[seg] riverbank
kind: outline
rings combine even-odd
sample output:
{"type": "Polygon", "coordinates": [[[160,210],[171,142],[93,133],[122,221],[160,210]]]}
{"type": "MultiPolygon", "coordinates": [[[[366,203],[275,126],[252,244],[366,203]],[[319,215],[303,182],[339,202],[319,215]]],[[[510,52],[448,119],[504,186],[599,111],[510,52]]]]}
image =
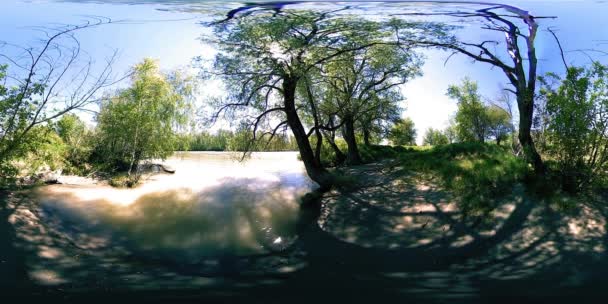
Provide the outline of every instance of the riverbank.
{"type": "Polygon", "coordinates": [[[539,201],[519,183],[512,184],[509,190],[493,198],[491,210],[480,213],[463,212],[462,196],[442,185],[437,176],[411,169],[398,156],[369,164],[341,169],[342,174],[355,177],[348,187],[336,188],[317,197],[320,209],[302,209],[298,215],[296,237],[283,247],[244,254],[201,255],[198,259],[170,258],[176,251],[156,251],[134,250],[133,243],[119,235],[92,233],[78,221],[81,213],[51,213],[28,192],[13,193],[12,202],[18,203],[9,219],[18,237],[18,247],[25,253],[27,272],[38,290],[45,290],[44,294],[75,300],[87,299],[92,293],[101,299],[121,297],[158,301],[208,299],[235,301],[283,302],[297,296],[296,301],[312,301],[320,297],[357,300],[414,298],[432,302],[452,301],[479,302],[506,297],[579,296],[584,290],[586,297],[601,294],[608,267],[605,208],[588,201],[575,211],[566,214],[556,206],[539,201]],[[311,286],[317,286],[315,293],[305,292],[311,286]]]}

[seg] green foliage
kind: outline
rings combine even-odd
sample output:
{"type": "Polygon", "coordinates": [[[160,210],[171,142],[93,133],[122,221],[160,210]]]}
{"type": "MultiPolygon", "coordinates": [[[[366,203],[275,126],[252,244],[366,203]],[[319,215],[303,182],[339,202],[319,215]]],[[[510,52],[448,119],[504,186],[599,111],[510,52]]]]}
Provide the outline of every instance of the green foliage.
{"type": "Polygon", "coordinates": [[[456,127],[454,123],[451,122],[449,126],[445,129],[443,133],[444,133],[448,140],[448,143],[455,143],[459,141],[458,136],[458,132],[456,127]]]}
{"type": "Polygon", "coordinates": [[[402,146],[398,146],[392,147],[394,146],[372,145],[362,145],[360,153],[361,151],[363,161],[367,163],[380,160],[387,158],[392,158],[397,156],[401,152],[409,151],[410,148],[406,148],[402,146]]]}
{"type": "Polygon", "coordinates": [[[465,78],[460,86],[451,85],[448,89],[447,95],[451,98],[458,100],[458,108],[453,121],[445,132],[449,142],[452,143],[457,141],[468,142],[474,141],[483,142],[487,139],[495,139],[498,144],[507,139],[509,134],[513,131],[511,120],[511,115],[504,109],[496,105],[486,105],[481,101],[482,97],[478,92],[478,86],[476,82],[472,81],[468,78],[465,78]]]}
{"type": "Polygon", "coordinates": [[[113,187],[120,188],[132,188],[137,186],[139,182],[139,178],[135,175],[133,175],[129,176],[128,174],[120,173],[113,175],[108,178],[108,184],[113,187]]]}
{"type": "Polygon", "coordinates": [[[199,133],[187,135],[186,139],[190,144],[183,150],[193,151],[228,151],[227,147],[229,139],[233,136],[232,131],[226,130],[220,130],[214,134],[203,131],[199,133]]]}
{"type": "MultiPolygon", "coordinates": [[[[95,101],[99,97],[97,93],[102,89],[113,84],[111,67],[115,60],[115,56],[110,57],[100,69],[96,69],[92,60],[82,60],[80,44],[74,32],[104,23],[87,23],[83,25],[68,26],[45,30],[46,36],[38,45],[23,47],[14,45],[15,49],[20,51],[13,57],[1,53],[0,68],[0,180],[15,180],[21,170],[14,167],[16,163],[30,165],[29,171],[36,171],[39,164],[33,159],[46,159],[48,167],[54,167],[60,154],[51,156],[50,152],[60,152],[61,145],[58,140],[57,146],[50,147],[48,142],[54,142],[57,138],[49,132],[53,121],[74,110],[83,108],[95,101]],[[96,76],[90,71],[98,71],[96,76]],[[10,67],[1,63],[10,63],[10,67]]],[[[2,46],[7,46],[5,42],[2,46]]]]}
{"type": "Polygon", "coordinates": [[[424,150],[418,150],[410,149],[400,154],[399,157],[406,171],[421,173],[436,177],[443,186],[451,190],[460,197],[461,208],[467,213],[483,213],[492,210],[494,199],[511,191],[513,185],[522,180],[529,172],[528,167],[524,161],[511,154],[507,149],[500,146],[478,143],[459,143],[439,146],[424,150]]]}
{"type": "Polygon", "coordinates": [[[188,96],[185,92],[188,85],[183,79],[176,83],[177,78],[171,78],[159,72],[157,62],[147,59],[135,66],[131,86],[118,92],[113,96],[108,96],[103,100],[100,113],[98,117],[98,143],[96,147],[96,156],[112,170],[124,170],[131,174],[141,160],[159,158],[164,159],[169,156],[180,146],[183,139],[177,132],[179,128],[187,125],[189,119],[185,114],[189,108],[188,96]]]}
{"type": "Polygon", "coordinates": [[[416,130],[413,121],[409,118],[405,118],[397,121],[393,126],[389,134],[389,139],[393,145],[397,145],[402,146],[402,145],[415,146],[416,144],[416,130]]]}
{"type": "Polygon", "coordinates": [[[448,144],[449,143],[449,139],[448,138],[442,131],[433,129],[434,128],[429,128],[425,133],[424,137],[423,138],[423,145],[429,146],[444,145],[448,144]]]}
{"type": "Polygon", "coordinates": [[[93,132],[89,130],[83,121],[76,114],[65,114],[55,125],[55,129],[59,137],[62,139],[63,143],[66,147],[64,157],[64,173],[73,174],[84,174],[92,168],[89,163],[94,143],[93,132]]]}
{"type": "Polygon", "coordinates": [[[525,162],[512,154],[506,147],[480,143],[469,142],[430,147],[374,146],[362,146],[362,155],[370,160],[378,160],[386,158],[399,159],[404,169],[404,175],[409,175],[411,171],[417,176],[426,176],[432,178],[445,188],[450,190],[460,198],[459,203],[466,214],[482,214],[489,211],[494,207],[493,203],[503,195],[508,194],[516,183],[523,181],[527,177],[530,170],[525,162]]]}
{"type": "Polygon", "coordinates": [[[29,152],[25,146],[31,146],[34,136],[28,138],[28,132],[33,127],[30,123],[31,118],[36,114],[36,105],[40,102],[37,97],[44,89],[43,83],[32,83],[27,86],[23,85],[22,86],[6,87],[8,66],[2,65],[0,68],[0,128],[1,132],[0,137],[0,161],[5,162],[15,158],[23,157],[25,153],[29,152]]]}
{"type": "Polygon", "coordinates": [[[608,140],[606,132],[608,128],[608,67],[595,62],[589,68],[570,67],[564,80],[552,73],[540,78],[542,84],[541,95],[545,102],[547,119],[546,141],[543,152],[550,158],[549,166],[555,171],[559,172],[560,180],[563,189],[570,192],[576,192],[584,189],[591,185],[601,183],[605,180],[608,158],[608,140]],[[558,85],[553,85],[549,80],[554,80],[558,85]]]}
{"type": "Polygon", "coordinates": [[[491,105],[486,107],[486,114],[488,121],[488,134],[494,138],[499,145],[501,141],[507,140],[508,136],[512,131],[511,117],[508,112],[501,108],[495,105],[491,105]]]}
{"type": "MultiPolygon", "coordinates": [[[[250,140],[250,136],[251,132],[247,129],[243,129],[236,132],[221,129],[214,134],[209,133],[204,131],[199,133],[187,135],[185,140],[190,143],[182,150],[187,151],[237,151],[244,152],[247,147],[245,146],[246,140],[250,140]]],[[[264,136],[263,142],[249,148],[249,151],[257,152],[268,151],[297,151],[297,146],[294,138],[285,134],[276,134],[271,141],[268,135],[264,136]]]]}
{"type": "MultiPolygon", "coordinates": [[[[0,65],[0,186],[9,184],[15,181],[17,175],[24,170],[24,164],[29,164],[25,160],[31,157],[31,154],[46,144],[44,136],[40,136],[43,129],[30,127],[27,120],[35,114],[32,109],[34,105],[29,106],[30,103],[34,103],[38,102],[31,99],[42,90],[41,84],[33,84],[29,87],[18,86],[12,87],[7,86],[7,65],[0,65]]],[[[33,171],[37,170],[36,164],[32,164],[26,171],[33,171]]]]}
{"type": "Polygon", "coordinates": [[[52,170],[57,169],[61,162],[61,157],[65,148],[61,140],[50,128],[48,124],[28,125],[29,119],[34,114],[30,108],[19,106],[20,102],[37,102],[28,99],[22,94],[33,94],[37,91],[33,88],[24,93],[18,86],[9,88],[3,85],[6,79],[6,66],[0,66],[0,184],[0,188],[14,183],[19,176],[27,176],[32,175],[45,167],[52,170]]]}
{"type": "Polygon", "coordinates": [[[481,100],[481,96],[478,92],[478,86],[476,82],[472,81],[468,78],[465,78],[460,86],[451,85],[448,89],[447,95],[451,98],[458,100],[458,109],[455,116],[456,128],[458,138],[462,141],[476,141],[483,142],[488,134],[489,119],[484,105],[481,100]]]}
{"type": "Polygon", "coordinates": [[[354,127],[359,127],[364,134],[378,138],[384,137],[391,122],[398,119],[402,110],[398,103],[403,102],[403,97],[399,90],[398,86],[421,74],[420,69],[422,61],[417,53],[394,46],[381,45],[367,48],[358,52],[352,52],[346,53],[325,64],[323,78],[321,84],[325,85],[322,108],[325,113],[335,113],[340,119],[346,123],[352,122],[354,127]]]}
{"type": "Polygon", "coordinates": [[[66,146],[54,130],[47,125],[42,126],[36,126],[32,128],[24,139],[14,151],[11,158],[0,162],[0,188],[14,183],[18,177],[32,176],[41,171],[52,170],[56,170],[62,167],[66,146]]]}
{"type": "Polygon", "coordinates": [[[348,131],[343,134],[351,146],[349,157],[356,163],[355,126],[357,122],[367,136],[379,130],[380,122],[390,116],[400,92],[389,85],[380,90],[384,84],[390,83],[395,85],[418,74],[421,60],[410,48],[392,43],[397,39],[404,41],[413,41],[430,36],[442,41],[451,42],[451,37],[446,33],[452,28],[438,23],[427,22],[423,23],[398,20],[383,21],[358,18],[335,11],[303,10],[292,9],[280,14],[264,11],[256,11],[244,18],[235,18],[214,27],[214,37],[206,40],[216,44],[219,50],[214,60],[214,71],[206,74],[211,77],[220,76],[226,86],[227,98],[213,102],[210,106],[213,110],[211,121],[222,114],[237,123],[245,120],[254,135],[259,131],[271,132],[282,125],[288,125],[297,139],[299,149],[310,177],[320,183],[324,183],[324,168],[316,161],[319,157],[309,141],[319,134],[308,136],[311,132],[304,127],[317,127],[329,125],[334,116],[339,116],[344,121],[336,122],[334,126],[342,123],[348,131]],[[330,75],[355,84],[349,89],[355,94],[317,86],[326,82],[330,75]],[[361,67],[366,73],[353,73],[348,69],[361,67]],[[383,109],[380,118],[372,112],[383,109]],[[334,107],[337,101],[345,105],[334,107]]]}
{"type": "MultiPolygon", "coordinates": [[[[321,162],[326,166],[331,167],[341,165],[338,160],[335,152],[333,148],[324,140],[321,151],[321,162]]],[[[335,143],[343,154],[347,149],[347,144],[345,140],[341,138],[336,138],[335,143]]]]}

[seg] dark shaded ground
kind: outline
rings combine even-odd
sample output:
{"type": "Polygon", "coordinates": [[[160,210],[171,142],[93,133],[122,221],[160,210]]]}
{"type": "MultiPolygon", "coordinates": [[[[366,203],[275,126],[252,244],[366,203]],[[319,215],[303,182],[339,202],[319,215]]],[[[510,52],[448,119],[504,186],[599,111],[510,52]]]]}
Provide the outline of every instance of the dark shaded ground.
{"type": "Polygon", "coordinates": [[[112,235],[89,235],[86,229],[43,210],[25,193],[8,197],[10,211],[2,214],[11,225],[4,227],[2,233],[19,237],[13,245],[3,240],[3,248],[25,253],[26,261],[14,263],[33,280],[24,282],[25,290],[13,288],[4,292],[5,296],[26,296],[66,301],[97,300],[119,300],[133,302],[188,302],[198,300],[225,300],[229,302],[360,302],[414,299],[426,302],[449,303],[536,301],[567,302],[602,298],[608,294],[606,289],[608,264],[605,208],[590,202],[580,202],[580,207],[570,214],[559,213],[543,202],[536,201],[518,184],[509,196],[496,198],[496,208],[484,219],[463,216],[456,204],[458,200],[429,181],[406,175],[396,163],[384,162],[349,169],[361,177],[355,190],[330,192],[323,195],[320,209],[308,208],[301,211],[296,230],[298,238],[292,246],[282,251],[241,255],[221,254],[203,257],[199,261],[169,259],[132,250],[131,246],[112,235]]]}

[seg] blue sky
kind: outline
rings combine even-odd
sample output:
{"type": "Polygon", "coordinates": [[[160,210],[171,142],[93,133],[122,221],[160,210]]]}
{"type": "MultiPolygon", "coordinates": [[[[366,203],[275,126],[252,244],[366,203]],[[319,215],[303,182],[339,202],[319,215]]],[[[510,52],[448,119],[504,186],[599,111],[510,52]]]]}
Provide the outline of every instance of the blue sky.
{"type": "MultiPolygon", "coordinates": [[[[108,17],[117,20],[140,21],[122,24],[106,25],[77,33],[83,48],[94,58],[100,61],[117,49],[120,56],[115,66],[116,70],[124,71],[145,57],[158,58],[163,69],[170,69],[187,66],[195,56],[212,54],[213,50],[196,40],[207,29],[199,23],[204,19],[202,14],[166,10],[167,6],[156,4],[107,4],[113,1],[72,2],[5,0],[0,0],[0,40],[20,45],[33,45],[41,34],[33,30],[32,26],[52,26],[57,23],[78,24],[92,15],[108,17]]],[[[404,116],[413,118],[420,138],[428,127],[443,128],[456,108],[456,102],[444,96],[448,86],[460,82],[464,75],[478,81],[482,94],[491,98],[497,96],[500,84],[506,84],[506,79],[500,72],[483,63],[473,63],[464,56],[454,56],[444,67],[444,61],[448,54],[436,51],[427,52],[427,61],[423,69],[424,75],[405,85],[402,89],[406,99],[404,116]]],[[[531,1],[509,2],[530,11],[533,15],[558,16],[555,20],[541,20],[541,30],[537,39],[537,52],[539,56],[541,72],[564,72],[554,39],[543,29],[549,26],[555,28],[566,51],[593,48],[608,50],[608,44],[600,44],[608,40],[606,14],[608,10],[608,2],[587,0],[589,1],[531,1]]],[[[490,34],[478,30],[474,24],[465,28],[461,34],[462,38],[469,41],[477,41],[490,34]]],[[[590,60],[579,52],[567,52],[567,61],[572,64],[585,64],[590,60]]],[[[597,53],[595,58],[607,64],[608,58],[597,53]]],[[[8,52],[5,48],[1,52],[8,52]]]]}

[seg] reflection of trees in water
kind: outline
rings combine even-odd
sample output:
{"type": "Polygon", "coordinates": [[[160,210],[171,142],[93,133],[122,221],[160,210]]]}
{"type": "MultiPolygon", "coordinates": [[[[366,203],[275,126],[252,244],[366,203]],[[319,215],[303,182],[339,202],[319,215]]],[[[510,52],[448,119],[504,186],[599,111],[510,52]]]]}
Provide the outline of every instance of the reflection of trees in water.
{"type": "Polygon", "coordinates": [[[294,224],[297,214],[297,202],[286,195],[298,191],[296,187],[279,187],[280,182],[276,183],[251,179],[225,179],[220,186],[193,193],[189,188],[144,195],[128,206],[117,206],[105,201],[78,202],[72,197],[63,195],[50,198],[55,204],[46,204],[46,212],[68,222],[58,224],[67,227],[71,226],[86,227],[87,233],[111,235],[113,240],[119,241],[135,252],[156,258],[167,258],[185,263],[198,261],[204,257],[224,256],[259,253],[281,249],[288,244],[294,233],[294,224]]]}

